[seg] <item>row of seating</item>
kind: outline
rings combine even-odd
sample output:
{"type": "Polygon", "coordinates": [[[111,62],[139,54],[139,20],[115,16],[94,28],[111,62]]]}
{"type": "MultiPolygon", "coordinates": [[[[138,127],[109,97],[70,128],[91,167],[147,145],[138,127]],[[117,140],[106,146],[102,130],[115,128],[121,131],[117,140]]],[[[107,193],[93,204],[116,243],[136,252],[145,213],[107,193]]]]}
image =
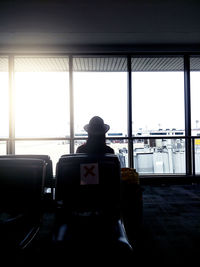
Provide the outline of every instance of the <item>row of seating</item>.
{"type": "Polygon", "coordinates": [[[3,247],[26,248],[33,239],[40,228],[43,211],[43,202],[47,199],[53,201],[55,208],[55,226],[52,235],[52,243],[57,247],[72,249],[81,244],[81,251],[85,247],[93,247],[94,241],[102,248],[114,246],[115,249],[124,249],[130,252],[132,248],[127,238],[120,212],[120,165],[117,156],[108,154],[100,156],[96,155],[78,154],[64,155],[59,159],[56,168],[56,178],[53,177],[52,166],[52,161],[48,155],[10,155],[0,156],[0,206],[1,218],[0,222],[1,246],[3,247]],[[52,196],[55,189],[55,198],[52,196]],[[105,244],[111,244],[106,247],[105,244]]]}
{"type": "Polygon", "coordinates": [[[0,160],[4,159],[4,161],[5,163],[7,158],[8,162],[11,162],[11,158],[13,161],[13,165],[14,163],[15,161],[18,165],[17,161],[14,160],[17,159],[21,159],[22,164],[26,165],[25,164],[25,161],[23,164],[23,160],[30,159],[32,160],[32,163],[36,158],[36,160],[40,160],[44,161],[45,167],[46,165],[45,169],[43,185],[43,190],[47,192],[47,188],[51,189],[50,190],[50,192],[54,192],[52,190],[54,187],[53,170],[52,165],[52,161],[49,155],[38,155],[32,154],[34,155],[28,154],[24,154],[26,155],[2,155],[0,156],[0,160]]]}
{"type": "Polygon", "coordinates": [[[46,168],[45,161],[39,159],[11,157],[7,156],[0,158],[0,212],[1,218],[0,222],[1,248],[6,249],[25,248],[32,240],[39,229],[41,220],[41,200],[42,200],[45,169],[46,168]]]}

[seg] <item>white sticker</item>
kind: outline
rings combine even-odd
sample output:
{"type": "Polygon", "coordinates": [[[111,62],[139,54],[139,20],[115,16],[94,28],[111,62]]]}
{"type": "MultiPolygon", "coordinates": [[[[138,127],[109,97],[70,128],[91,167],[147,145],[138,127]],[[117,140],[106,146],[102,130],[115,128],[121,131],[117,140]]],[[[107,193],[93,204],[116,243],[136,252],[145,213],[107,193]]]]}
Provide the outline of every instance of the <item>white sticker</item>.
{"type": "Polygon", "coordinates": [[[88,164],[81,164],[80,167],[80,183],[81,185],[94,184],[99,184],[99,176],[98,163],[90,163],[88,164]]]}

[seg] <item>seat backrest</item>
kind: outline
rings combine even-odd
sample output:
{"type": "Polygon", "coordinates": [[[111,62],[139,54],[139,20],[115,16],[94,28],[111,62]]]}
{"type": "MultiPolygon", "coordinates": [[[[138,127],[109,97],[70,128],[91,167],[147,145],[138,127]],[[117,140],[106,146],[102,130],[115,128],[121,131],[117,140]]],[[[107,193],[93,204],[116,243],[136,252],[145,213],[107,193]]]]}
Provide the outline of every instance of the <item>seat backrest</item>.
{"type": "Polygon", "coordinates": [[[40,159],[45,161],[46,163],[46,172],[44,180],[44,187],[48,188],[52,188],[54,183],[53,182],[53,176],[52,161],[49,155],[31,154],[23,154],[21,155],[2,155],[1,154],[0,159],[5,158],[12,158],[16,159],[19,158],[30,159],[28,158],[36,159],[40,159]]]}
{"type": "Polygon", "coordinates": [[[37,209],[40,205],[43,193],[44,177],[46,165],[44,160],[28,158],[24,159],[20,158],[11,158],[0,158],[0,205],[1,209],[20,210],[22,211],[25,210],[37,209]]]}
{"type": "Polygon", "coordinates": [[[65,209],[68,209],[85,211],[90,210],[95,210],[103,212],[115,213],[118,212],[120,197],[120,164],[117,156],[112,154],[99,155],[77,154],[69,154],[71,155],[66,155],[60,158],[57,164],[56,173],[56,186],[55,193],[56,201],[63,201],[65,209]]]}

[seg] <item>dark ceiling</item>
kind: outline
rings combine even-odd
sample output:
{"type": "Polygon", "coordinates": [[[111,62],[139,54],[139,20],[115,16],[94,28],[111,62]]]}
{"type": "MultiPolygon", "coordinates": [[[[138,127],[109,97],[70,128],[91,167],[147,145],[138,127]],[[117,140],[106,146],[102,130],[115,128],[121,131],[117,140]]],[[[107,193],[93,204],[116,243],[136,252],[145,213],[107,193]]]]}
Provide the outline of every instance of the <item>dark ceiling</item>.
{"type": "Polygon", "coordinates": [[[200,0],[81,0],[37,0],[21,1],[1,0],[0,5],[0,51],[4,52],[10,49],[34,47],[64,47],[87,46],[137,46],[170,45],[198,46],[200,43],[200,0]]]}

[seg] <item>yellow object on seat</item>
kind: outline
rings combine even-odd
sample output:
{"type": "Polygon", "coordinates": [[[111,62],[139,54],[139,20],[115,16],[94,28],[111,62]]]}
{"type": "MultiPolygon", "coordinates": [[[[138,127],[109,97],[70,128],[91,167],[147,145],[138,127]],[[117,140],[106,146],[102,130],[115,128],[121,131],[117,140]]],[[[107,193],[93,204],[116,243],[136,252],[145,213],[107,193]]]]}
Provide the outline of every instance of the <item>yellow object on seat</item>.
{"type": "Polygon", "coordinates": [[[139,176],[135,169],[131,168],[121,168],[121,177],[122,181],[124,181],[131,184],[137,184],[141,183],[139,181],[139,176]]]}

